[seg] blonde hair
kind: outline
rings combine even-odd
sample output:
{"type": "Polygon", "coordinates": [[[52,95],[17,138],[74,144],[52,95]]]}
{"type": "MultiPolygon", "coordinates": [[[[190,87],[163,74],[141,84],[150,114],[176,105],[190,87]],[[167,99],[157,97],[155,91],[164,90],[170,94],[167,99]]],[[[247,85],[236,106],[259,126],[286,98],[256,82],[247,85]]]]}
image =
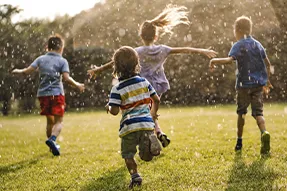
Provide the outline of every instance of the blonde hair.
{"type": "Polygon", "coordinates": [[[124,46],[115,51],[115,52],[113,56],[114,69],[113,74],[115,77],[119,77],[120,78],[125,79],[129,78],[138,74],[140,70],[139,62],[139,58],[137,53],[132,47],[126,46],[124,46]]]}
{"type": "Polygon", "coordinates": [[[240,33],[244,35],[250,35],[252,31],[252,23],[251,19],[245,16],[241,16],[237,18],[235,22],[234,27],[235,31],[240,33]]]}
{"type": "Polygon", "coordinates": [[[184,6],[179,6],[169,4],[158,16],[157,15],[154,19],[145,21],[141,26],[140,29],[140,35],[143,41],[150,42],[154,41],[156,35],[158,31],[158,29],[160,29],[161,35],[168,33],[172,34],[172,29],[176,26],[180,24],[184,24],[189,25],[189,21],[188,16],[187,18],[188,12],[185,10],[188,9],[184,6]]]}

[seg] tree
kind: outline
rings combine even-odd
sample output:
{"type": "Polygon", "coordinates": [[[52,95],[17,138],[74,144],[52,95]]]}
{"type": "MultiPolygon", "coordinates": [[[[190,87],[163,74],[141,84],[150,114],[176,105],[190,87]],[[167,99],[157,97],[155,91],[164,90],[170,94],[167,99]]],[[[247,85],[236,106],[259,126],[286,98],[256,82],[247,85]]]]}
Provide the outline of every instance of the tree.
{"type": "Polygon", "coordinates": [[[11,74],[10,76],[9,71],[13,66],[12,61],[13,57],[13,53],[14,49],[12,45],[15,41],[15,37],[17,32],[16,28],[17,26],[12,23],[11,20],[12,16],[22,11],[18,7],[14,7],[11,5],[3,4],[5,5],[0,5],[0,45],[1,43],[0,50],[0,99],[3,103],[2,107],[2,111],[3,115],[8,115],[12,93],[12,88],[13,86],[11,82],[11,74]]]}
{"type": "Polygon", "coordinates": [[[281,29],[286,32],[287,28],[287,4],[286,0],[270,0],[270,2],[274,10],[276,16],[280,24],[281,29]]]}

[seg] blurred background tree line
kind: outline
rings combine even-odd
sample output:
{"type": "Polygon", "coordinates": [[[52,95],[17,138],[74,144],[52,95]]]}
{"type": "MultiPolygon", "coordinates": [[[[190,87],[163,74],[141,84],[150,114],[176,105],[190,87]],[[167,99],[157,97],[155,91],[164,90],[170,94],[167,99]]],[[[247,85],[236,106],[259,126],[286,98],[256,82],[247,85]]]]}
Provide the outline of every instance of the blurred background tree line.
{"type": "MultiPolygon", "coordinates": [[[[71,74],[75,80],[86,83],[86,91],[81,94],[74,89],[65,85],[67,108],[79,108],[102,107],[106,103],[111,85],[112,76],[111,71],[101,74],[95,79],[89,81],[86,71],[93,65],[102,65],[110,60],[114,50],[123,45],[135,47],[142,45],[138,32],[140,24],[147,19],[151,19],[162,11],[168,3],[187,6],[189,12],[190,26],[179,26],[175,28],[172,36],[162,36],[157,42],[171,46],[185,46],[206,48],[210,47],[219,52],[219,57],[225,57],[235,41],[233,34],[233,23],[238,16],[245,15],[251,17],[253,24],[253,36],[263,44],[271,61],[275,68],[275,72],[271,77],[271,82],[274,87],[267,100],[280,102],[287,101],[286,93],[287,85],[287,46],[286,42],[287,36],[287,8],[285,0],[272,0],[268,1],[254,0],[245,0],[241,1],[231,0],[179,0],[175,1],[107,0],[103,3],[97,3],[93,8],[83,11],[74,17],[66,16],[57,17],[53,20],[31,19],[13,23],[11,18],[20,12],[20,8],[9,5],[0,5],[0,100],[2,104],[2,115],[7,115],[10,109],[17,112],[32,112],[37,107],[36,94],[38,83],[38,72],[28,76],[14,77],[10,73],[14,67],[21,68],[29,66],[34,59],[45,52],[45,44],[49,36],[54,33],[59,33],[64,37],[66,46],[63,55],[69,62],[71,74]]],[[[219,68],[211,73],[208,69],[209,60],[202,55],[175,55],[168,58],[165,67],[166,74],[172,89],[166,93],[162,99],[162,103],[184,105],[205,104],[234,103],[235,91],[235,65],[219,68]]]]}

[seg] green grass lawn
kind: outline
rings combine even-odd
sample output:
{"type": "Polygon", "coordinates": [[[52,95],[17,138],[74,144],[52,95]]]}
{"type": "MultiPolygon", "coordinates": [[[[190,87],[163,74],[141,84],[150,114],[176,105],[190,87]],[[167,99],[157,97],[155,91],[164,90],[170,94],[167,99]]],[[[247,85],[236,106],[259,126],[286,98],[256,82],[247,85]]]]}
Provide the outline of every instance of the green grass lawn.
{"type": "MultiPolygon", "coordinates": [[[[246,122],[243,140],[243,150],[241,154],[235,154],[234,149],[236,138],[236,120],[235,105],[224,106],[182,107],[161,108],[159,112],[161,128],[170,136],[172,143],[162,151],[161,155],[150,162],[140,161],[137,154],[138,169],[144,180],[142,187],[134,190],[149,190],[153,191],[164,190],[253,190],[287,190],[287,127],[286,123],[287,117],[287,106],[282,104],[268,104],[264,105],[267,129],[271,135],[271,157],[267,159],[260,159],[260,134],[255,121],[250,115],[246,116],[246,122]]],[[[64,119],[64,128],[58,140],[61,146],[61,157],[53,157],[45,143],[45,117],[36,115],[28,115],[0,117],[0,190],[95,190],[112,191],[127,190],[130,178],[120,154],[120,140],[118,136],[118,129],[120,116],[107,115],[104,110],[94,112],[66,113],[64,119]]]]}

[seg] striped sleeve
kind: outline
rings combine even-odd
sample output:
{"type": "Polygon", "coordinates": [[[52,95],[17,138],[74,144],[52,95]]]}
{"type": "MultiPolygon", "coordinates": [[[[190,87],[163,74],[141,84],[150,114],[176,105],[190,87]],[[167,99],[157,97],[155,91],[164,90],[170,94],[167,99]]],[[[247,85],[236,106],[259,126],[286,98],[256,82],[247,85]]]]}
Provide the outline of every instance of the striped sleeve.
{"type": "Polygon", "coordinates": [[[108,105],[111,106],[119,106],[117,107],[121,106],[122,101],[121,98],[120,94],[116,87],[114,86],[111,91],[110,94],[109,98],[109,102],[108,105]]]}

